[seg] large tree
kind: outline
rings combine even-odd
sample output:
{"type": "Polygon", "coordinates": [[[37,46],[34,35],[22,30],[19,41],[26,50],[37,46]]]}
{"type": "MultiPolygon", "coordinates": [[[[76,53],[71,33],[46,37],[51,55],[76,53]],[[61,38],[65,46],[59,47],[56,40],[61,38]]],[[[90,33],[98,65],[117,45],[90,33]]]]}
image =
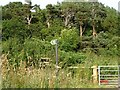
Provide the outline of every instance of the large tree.
{"type": "Polygon", "coordinates": [[[90,21],[91,19],[92,29],[93,30],[92,33],[94,38],[97,34],[96,27],[98,27],[98,23],[104,22],[102,21],[105,19],[106,15],[105,8],[104,10],[104,5],[98,2],[92,2],[91,12],[91,16],[90,21]]]}

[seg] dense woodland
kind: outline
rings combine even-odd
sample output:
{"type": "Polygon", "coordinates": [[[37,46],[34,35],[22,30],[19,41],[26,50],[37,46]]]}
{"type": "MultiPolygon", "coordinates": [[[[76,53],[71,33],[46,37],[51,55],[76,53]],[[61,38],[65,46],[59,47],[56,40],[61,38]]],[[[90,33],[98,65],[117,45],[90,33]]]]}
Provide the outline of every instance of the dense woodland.
{"type": "Polygon", "coordinates": [[[26,66],[33,66],[38,68],[39,67],[39,63],[41,58],[50,58],[51,62],[51,63],[55,64],[55,50],[54,46],[50,44],[50,41],[54,39],[58,39],[59,43],[58,51],[59,57],[59,66],[63,68],[70,66],[76,66],[80,64],[82,65],[86,65],[90,66],[95,64],[100,65],[116,64],[119,59],[120,53],[120,13],[116,10],[107,6],[105,6],[101,3],[97,2],[65,2],[57,3],[56,5],[48,4],[45,9],[41,9],[39,5],[32,5],[32,2],[26,2],[26,4],[24,4],[20,2],[10,2],[10,3],[4,6],[0,6],[2,7],[2,54],[7,55],[7,60],[8,58],[9,63],[15,67],[19,67],[20,62],[22,61],[26,62],[26,66]]]}

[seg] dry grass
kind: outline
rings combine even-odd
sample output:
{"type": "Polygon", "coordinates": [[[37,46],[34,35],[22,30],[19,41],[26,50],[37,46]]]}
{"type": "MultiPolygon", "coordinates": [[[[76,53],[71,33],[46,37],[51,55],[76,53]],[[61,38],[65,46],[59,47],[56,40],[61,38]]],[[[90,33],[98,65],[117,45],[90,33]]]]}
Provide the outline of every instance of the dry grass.
{"type": "Polygon", "coordinates": [[[58,76],[56,77],[55,69],[54,67],[52,68],[47,67],[44,69],[36,69],[32,67],[25,68],[25,63],[23,62],[21,62],[20,67],[16,69],[14,69],[14,67],[10,65],[9,64],[6,55],[2,55],[2,82],[3,88],[58,88],[56,87],[61,88],[95,88],[100,87],[96,84],[93,84],[92,82],[92,78],[90,73],[89,73],[88,69],[82,70],[84,69],[78,70],[80,69],[72,70],[64,69],[60,69],[59,72],[58,76]],[[74,73],[71,72],[74,71],[74,73]]]}

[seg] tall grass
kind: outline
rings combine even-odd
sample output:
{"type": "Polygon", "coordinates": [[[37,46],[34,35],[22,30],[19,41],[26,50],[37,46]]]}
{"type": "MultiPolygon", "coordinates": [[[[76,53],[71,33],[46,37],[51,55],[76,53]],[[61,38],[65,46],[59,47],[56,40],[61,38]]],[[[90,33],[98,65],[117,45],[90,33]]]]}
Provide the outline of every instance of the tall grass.
{"type": "Polygon", "coordinates": [[[11,65],[9,64],[7,59],[6,56],[3,56],[2,61],[2,87],[5,88],[97,88],[99,87],[98,84],[93,84],[92,81],[92,72],[90,68],[81,68],[81,66],[77,66],[80,68],[74,69],[67,69],[69,68],[63,69],[59,69],[58,76],[56,76],[56,74],[55,67],[49,67],[49,66],[45,68],[41,68],[37,69],[31,66],[31,67],[26,68],[25,65],[27,65],[23,62],[20,63],[20,67],[16,68],[16,69],[11,65]]]}

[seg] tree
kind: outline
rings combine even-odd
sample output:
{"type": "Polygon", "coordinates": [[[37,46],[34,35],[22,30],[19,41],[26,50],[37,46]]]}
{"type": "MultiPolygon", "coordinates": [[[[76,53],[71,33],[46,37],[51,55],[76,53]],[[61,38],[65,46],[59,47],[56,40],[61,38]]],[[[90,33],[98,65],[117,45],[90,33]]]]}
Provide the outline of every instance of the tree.
{"type": "Polygon", "coordinates": [[[119,24],[119,19],[118,21],[119,17],[119,14],[117,14],[116,10],[112,9],[111,10],[108,8],[106,8],[106,12],[107,16],[104,20],[102,24],[103,28],[105,32],[108,32],[112,34],[117,34],[118,32],[116,31],[120,28],[118,28],[119,24]]]}
{"type": "Polygon", "coordinates": [[[12,18],[11,20],[7,20],[3,21],[3,26],[2,30],[3,40],[6,40],[12,37],[16,37],[20,39],[21,42],[25,37],[27,37],[26,33],[27,35],[25,28],[25,23],[21,20],[18,19],[20,18],[12,18]]]}
{"type": "Polygon", "coordinates": [[[51,5],[53,4],[48,4],[46,7],[46,19],[47,27],[49,28],[51,25],[51,21],[53,20],[54,16],[54,11],[55,11],[53,6],[51,5]]]}
{"type": "Polygon", "coordinates": [[[3,20],[9,20],[13,18],[17,18],[15,17],[22,19],[23,18],[22,15],[23,17],[25,13],[23,9],[24,8],[22,3],[20,2],[13,2],[11,3],[10,1],[10,3],[4,6],[2,10],[2,14],[3,18],[2,16],[3,20]]]}
{"type": "Polygon", "coordinates": [[[96,24],[103,21],[104,18],[105,20],[106,14],[104,8],[104,6],[100,3],[96,2],[92,2],[93,4],[91,8],[91,18],[90,19],[92,23],[92,31],[93,29],[92,33],[94,38],[97,34],[96,29],[97,25],[96,24]]]}
{"type": "Polygon", "coordinates": [[[75,7],[74,3],[64,2],[62,4],[62,17],[64,17],[64,26],[67,27],[67,26],[71,27],[71,25],[73,22],[72,21],[74,20],[75,12],[74,5],[75,7]]]}
{"type": "Polygon", "coordinates": [[[86,3],[81,2],[83,3],[78,3],[78,8],[76,9],[78,9],[76,13],[76,20],[79,26],[80,33],[80,37],[82,40],[83,33],[85,30],[88,19],[89,21],[89,16],[90,10],[89,12],[90,8],[88,7],[90,7],[89,3],[84,2],[86,3]],[[84,27],[83,28],[83,26],[84,26],[84,27]],[[84,30],[83,31],[83,29],[84,29],[84,30]]]}
{"type": "Polygon", "coordinates": [[[25,9],[24,7],[26,14],[25,16],[28,24],[28,29],[30,25],[33,17],[31,13],[31,9],[33,8],[31,0],[24,0],[28,3],[24,5],[25,9]]]}
{"type": "Polygon", "coordinates": [[[53,47],[51,47],[50,42],[53,39],[59,39],[59,51],[63,51],[64,53],[63,57],[61,58],[63,59],[65,63],[70,62],[70,65],[83,62],[80,58],[79,52],[84,53],[84,54],[88,53],[88,48],[90,53],[95,53],[95,55],[103,55],[119,56],[120,47],[119,43],[120,35],[120,24],[119,26],[120,15],[117,11],[112,8],[106,7],[102,4],[97,2],[92,3],[90,2],[72,2],[74,3],[68,2],[59,3],[56,5],[48,4],[45,9],[40,9],[40,5],[36,5],[32,6],[32,2],[28,0],[27,0],[25,5],[20,2],[13,2],[8,4],[4,6],[2,6],[3,19],[2,32],[2,37],[4,42],[3,49],[3,53],[6,54],[9,50],[10,52],[9,59],[15,60],[15,62],[19,62],[19,60],[28,60],[28,57],[32,57],[33,62],[39,60],[42,56],[44,57],[48,57],[52,59],[53,59],[54,56],[52,51],[53,47]],[[91,39],[96,36],[97,34],[97,38],[91,39]],[[82,42],[80,41],[80,37],[82,38],[82,42]],[[92,36],[90,35],[93,34],[92,36]]]}
{"type": "Polygon", "coordinates": [[[40,10],[40,5],[35,4],[33,8],[31,9],[35,10],[35,11],[37,14],[40,13],[41,9],[40,10]]]}

